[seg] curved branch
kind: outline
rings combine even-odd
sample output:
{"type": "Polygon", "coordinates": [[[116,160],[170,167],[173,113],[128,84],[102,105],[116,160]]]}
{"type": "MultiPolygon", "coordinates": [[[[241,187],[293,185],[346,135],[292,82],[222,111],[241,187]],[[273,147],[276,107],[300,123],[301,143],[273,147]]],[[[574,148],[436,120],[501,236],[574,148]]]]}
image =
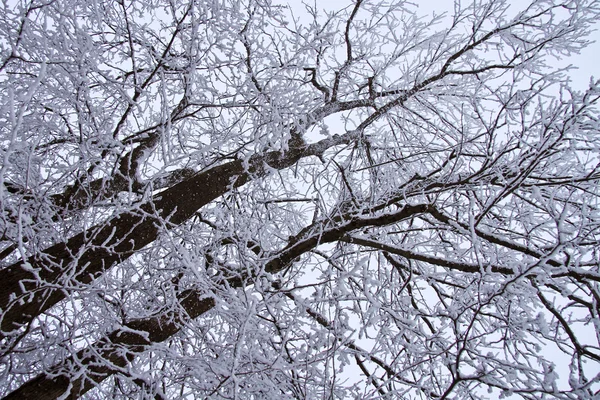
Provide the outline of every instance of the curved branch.
{"type": "MultiPolygon", "coordinates": [[[[10,394],[5,399],[17,399],[36,398],[46,393],[53,393],[57,397],[69,392],[69,398],[76,398],[89,390],[108,377],[120,371],[139,352],[145,350],[145,346],[168,339],[182,328],[188,318],[196,318],[212,309],[215,305],[214,298],[206,296],[206,292],[198,289],[188,289],[179,296],[180,311],[176,312],[170,311],[148,318],[130,321],[122,328],[110,333],[89,347],[78,352],[76,356],[67,359],[46,374],[42,374],[32,379],[10,394]],[[76,367],[84,369],[73,382],[61,375],[59,371],[66,371],[76,367]]],[[[321,244],[338,240],[350,231],[366,227],[389,225],[423,212],[427,209],[426,205],[404,206],[397,212],[376,217],[353,217],[349,214],[337,218],[338,222],[349,221],[325,230],[319,229],[330,220],[308,226],[284,248],[271,258],[265,265],[265,271],[274,274],[282,271],[300,256],[321,244]]],[[[231,287],[241,287],[248,284],[247,280],[252,277],[229,276],[219,277],[219,284],[231,287]]],[[[369,354],[350,342],[347,346],[363,355],[369,354]]],[[[380,366],[386,364],[371,357],[371,361],[378,362],[380,366]]],[[[320,324],[324,324],[325,319],[316,319],[320,324]]],[[[397,375],[388,366],[388,372],[397,375]]]]}
{"type": "MultiPolygon", "coordinates": [[[[158,194],[135,210],[124,212],[101,224],[84,231],[66,241],[50,247],[40,254],[15,263],[3,270],[3,284],[0,290],[0,307],[3,311],[0,324],[0,339],[34,320],[38,316],[66,297],[63,287],[71,287],[73,282],[88,284],[116,264],[122,262],[157,238],[161,228],[171,229],[190,219],[197,210],[234,188],[238,188],[258,177],[266,175],[272,169],[286,169],[302,158],[322,155],[324,151],[333,146],[350,143],[357,136],[351,132],[341,136],[337,135],[309,145],[300,145],[284,153],[274,151],[253,155],[248,161],[237,160],[211,168],[177,184],[158,194]]],[[[303,123],[304,127],[311,125],[318,119],[358,104],[337,103],[312,112],[303,123]]]]}

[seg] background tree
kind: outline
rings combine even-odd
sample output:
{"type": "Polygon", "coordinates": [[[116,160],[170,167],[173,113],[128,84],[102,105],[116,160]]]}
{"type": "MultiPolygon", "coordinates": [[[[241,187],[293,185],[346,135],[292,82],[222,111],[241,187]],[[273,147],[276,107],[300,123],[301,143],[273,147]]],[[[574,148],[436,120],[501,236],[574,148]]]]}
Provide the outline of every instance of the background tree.
{"type": "Polygon", "coordinates": [[[357,0],[335,13],[306,5],[303,19],[267,0],[114,1],[34,0],[2,5],[0,16],[0,97],[1,308],[0,389],[7,398],[77,398],[89,391],[90,398],[242,398],[246,399],[385,398],[592,398],[600,393],[599,227],[600,131],[598,121],[598,81],[581,93],[569,89],[565,71],[551,66],[556,58],[579,52],[592,23],[600,17],[598,0],[537,0],[518,9],[498,0],[456,3],[453,14],[420,19],[411,3],[357,0]]]}

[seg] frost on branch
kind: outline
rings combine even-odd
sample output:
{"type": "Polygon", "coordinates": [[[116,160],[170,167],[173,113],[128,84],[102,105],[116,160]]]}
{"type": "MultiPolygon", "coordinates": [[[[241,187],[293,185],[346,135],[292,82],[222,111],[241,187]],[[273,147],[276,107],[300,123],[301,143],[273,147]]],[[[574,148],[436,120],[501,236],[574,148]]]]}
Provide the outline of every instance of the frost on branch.
{"type": "Polygon", "coordinates": [[[592,399],[600,395],[599,248],[600,127],[598,123],[599,82],[580,92],[568,87],[568,71],[555,68],[556,60],[581,51],[600,12],[597,0],[539,1],[519,5],[497,0],[462,2],[450,14],[426,16],[409,3],[354,0],[339,10],[323,10],[321,5],[288,6],[266,1],[31,1],[2,4],[0,15],[0,233],[0,393],[7,398],[144,398],[165,399],[204,398],[273,399],[364,398],[449,399],[524,398],[592,399]]]}

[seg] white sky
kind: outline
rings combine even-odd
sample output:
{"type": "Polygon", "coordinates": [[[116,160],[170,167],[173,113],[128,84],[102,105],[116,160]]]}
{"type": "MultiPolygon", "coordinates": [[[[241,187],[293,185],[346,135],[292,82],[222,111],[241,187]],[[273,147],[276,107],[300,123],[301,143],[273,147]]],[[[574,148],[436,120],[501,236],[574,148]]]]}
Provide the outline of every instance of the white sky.
{"type": "MultiPolygon", "coordinates": [[[[596,23],[595,31],[589,39],[596,41],[590,45],[580,54],[561,61],[556,61],[558,66],[565,67],[570,64],[577,68],[571,72],[570,76],[572,83],[572,87],[578,90],[585,90],[589,85],[590,77],[600,78],[600,21],[596,23]]],[[[275,0],[274,3],[289,4],[292,8],[296,16],[300,16],[303,12],[304,7],[302,3],[317,4],[319,9],[335,10],[339,10],[345,7],[352,7],[356,0],[310,0],[306,1],[296,0],[275,0]]],[[[418,8],[418,13],[424,16],[445,12],[452,13],[454,4],[454,0],[414,0],[408,4],[415,4],[418,8]]],[[[520,8],[529,3],[529,1],[519,0],[509,0],[511,3],[520,8]]],[[[473,0],[462,0],[463,5],[473,0]]]]}

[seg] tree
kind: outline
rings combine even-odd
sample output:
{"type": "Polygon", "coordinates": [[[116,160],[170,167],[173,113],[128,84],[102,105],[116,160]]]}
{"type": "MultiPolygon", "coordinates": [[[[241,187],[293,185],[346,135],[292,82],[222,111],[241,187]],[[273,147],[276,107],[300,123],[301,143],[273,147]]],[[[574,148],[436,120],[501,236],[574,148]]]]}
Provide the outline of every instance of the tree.
{"type": "Polygon", "coordinates": [[[101,1],[32,0],[2,5],[0,32],[1,242],[1,392],[8,398],[79,398],[145,398],[253,398],[257,399],[372,398],[591,398],[600,394],[600,126],[598,122],[599,80],[582,93],[569,88],[566,69],[554,67],[554,60],[582,50],[593,22],[600,18],[600,4],[593,0],[536,0],[520,8],[500,0],[456,2],[453,14],[421,18],[411,3],[358,0],[333,13],[306,4],[302,18],[269,0],[101,1]]]}

